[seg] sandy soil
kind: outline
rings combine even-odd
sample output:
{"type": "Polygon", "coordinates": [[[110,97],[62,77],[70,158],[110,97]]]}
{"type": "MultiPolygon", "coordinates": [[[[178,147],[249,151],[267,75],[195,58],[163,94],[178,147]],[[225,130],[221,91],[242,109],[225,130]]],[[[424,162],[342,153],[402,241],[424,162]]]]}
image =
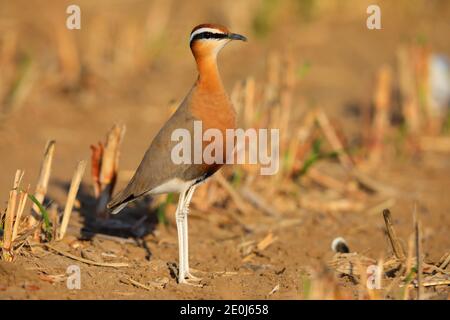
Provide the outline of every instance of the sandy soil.
{"type": "MultiPolygon", "coordinates": [[[[2,298],[64,299],[97,298],[117,299],[121,298],[140,299],[262,299],[266,298],[285,299],[299,298],[302,287],[302,274],[311,274],[311,270],[321,270],[333,254],[329,246],[335,236],[345,236],[351,250],[376,258],[386,256],[390,251],[384,231],[384,225],[380,214],[345,213],[332,215],[299,211],[284,216],[285,220],[300,220],[293,225],[285,227],[257,214],[251,217],[262,231],[247,233],[234,223],[218,224],[217,220],[223,220],[219,213],[204,214],[194,208],[190,219],[191,267],[207,272],[203,276],[205,286],[201,288],[178,285],[169,265],[176,265],[178,254],[174,224],[166,228],[148,221],[139,227],[153,231],[140,241],[125,237],[121,240],[110,240],[88,233],[82,236],[75,231],[84,219],[74,217],[70,236],[54,246],[60,250],[99,261],[128,262],[130,267],[113,268],[90,266],[37,247],[32,253],[27,250],[12,264],[4,262],[0,264],[1,283],[0,294],[2,298]],[[278,240],[248,262],[244,262],[240,245],[248,241],[260,242],[267,234],[270,229],[278,240]],[[65,274],[67,266],[77,264],[81,270],[81,290],[67,290],[65,274]],[[148,291],[129,284],[129,278],[144,284],[168,282],[164,289],[153,288],[148,291]],[[267,295],[277,284],[281,289],[271,296],[267,295]],[[49,276],[59,276],[59,281],[49,276]],[[93,237],[91,240],[79,240],[93,237]]],[[[386,168],[379,179],[389,178],[390,184],[410,194],[421,193],[417,205],[423,220],[425,261],[437,261],[450,246],[448,233],[450,201],[442,198],[440,191],[449,187],[448,182],[441,179],[441,173],[450,174],[449,162],[444,160],[445,167],[428,169],[425,174],[414,165],[402,166],[405,175],[398,175],[398,168],[386,168]]],[[[397,200],[392,209],[399,236],[406,240],[412,232],[412,220],[413,200],[406,198],[397,200]]],[[[343,280],[344,291],[351,297],[357,297],[357,288],[347,287],[343,280]]]]}
{"type": "MultiPolygon", "coordinates": [[[[79,197],[80,205],[72,217],[68,236],[63,241],[51,244],[59,250],[102,262],[126,262],[130,266],[121,268],[102,267],[85,264],[40,247],[24,248],[13,264],[0,261],[0,299],[146,299],[300,299],[304,281],[303,275],[311,275],[323,268],[333,255],[329,245],[334,237],[344,236],[352,250],[377,259],[390,255],[381,212],[338,213],[332,214],[302,209],[295,198],[287,204],[275,197],[273,203],[283,215],[284,224],[256,211],[241,218],[251,227],[250,231],[230,217],[237,212],[228,212],[227,206],[207,213],[194,203],[190,220],[190,263],[193,268],[203,271],[203,288],[178,285],[173,271],[178,259],[177,235],[169,207],[169,226],[157,225],[155,214],[148,209],[148,200],[114,218],[123,224],[136,226],[131,234],[111,231],[111,221],[105,230],[92,225],[92,188],[90,178],[86,174],[79,197]],[[244,260],[242,245],[250,241],[258,243],[270,233],[277,239],[251,259],[244,260]],[[74,263],[81,269],[81,290],[69,290],[66,285],[66,268],[74,263]],[[147,290],[130,283],[130,279],[151,287],[147,290]],[[268,295],[278,284],[280,290],[268,295]]],[[[180,54],[173,54],[155,61],[151,74],[145,79],[130,79],[134,85],[124,89],[119,86],[111,88],[112,96],[105,95],[87,104],[81,104],[79,99],[59,93],[43,93],[34,92],[22,109],[0,121],[0,147],[2,174],[0,181],[0,195],[5,202],[16,168],[25,168],[25,181],[32,183],[36,181],[43,148],[47,139],[54,138],[58,141],[48,198],[60,205],[64,203],[70,178],[78,160],[89,159],[89,145],[102,139],[113,123],[119,120],[127,125],[121,160],[121,170],[134,170],[150,141],[169,114],[169,102],[182,98],[195,78],[193,61],[186,46],[180,54]],[[181,72],[183,76],[172,79],[181,72]]],[[[349,105],[367,110],[376,69],[383,63],[392,63],[395,59],[395,49],[400,41],[424,32],[435,49],[450,55],[450,47],[446,32],[434,32],[444,26],[446,18],[438,19],[426,12],[422,14],[412,12],[407,18],[395,12],[385,14],[384,27],[392,32],[371,33],[361,26],[364,22],[357,16],[343,19],[333,15],[297,29],[290,46],[304,61],[311,61],[313,67],[310,75],[299,83],[296,93],[299,102],[313,101],[324,106],[333,120],[341,126],[348,139],[361,137],[362,115],[348,114],[349,105]],[[412,27],[409,18],[416,22],[412,27]]],[[[412,213],[416,205],[423,224],[425,261],[437,261],[450,247],[450,198],[444,195],[450,186],[450,159],[448,154],[424,154],[414,158],[389,158],[370,176],[400,191],[390,203],[397,230],[405,245],[413,230],[412,213]]],[[[234,82],[251,74],[262,80],[264,73],[264,59],[255,61],[254,57],[265,57],[271,48],[263,42],[250,43],[246,48],[234,48],[221,56],[221,67],[227,88],[231,88],[234,82]]],[[[342,279],[339,283],[345,298],[357,297],[359,288],[342,279]]],[[[380,199],[368,196],[368,203],[376,204],[380,199]]],[[[272,47],[282,42],[273,35],[272,47]]],[[[119,188],[127,181],[122,178],[119,188]]]]}

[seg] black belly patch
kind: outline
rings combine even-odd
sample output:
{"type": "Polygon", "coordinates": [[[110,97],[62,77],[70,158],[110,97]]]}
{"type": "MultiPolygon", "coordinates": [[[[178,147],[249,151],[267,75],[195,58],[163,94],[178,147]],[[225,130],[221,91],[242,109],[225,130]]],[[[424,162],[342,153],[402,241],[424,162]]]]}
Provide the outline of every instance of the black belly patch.
{"type": "Polygon", "coordinates": [[[206,173],[200,177],[196,179],[194,183],[192,184],[195,185],[199,184],[203,182],[211,176],[212,176],[214,172],[208,172],[206,173]]]}

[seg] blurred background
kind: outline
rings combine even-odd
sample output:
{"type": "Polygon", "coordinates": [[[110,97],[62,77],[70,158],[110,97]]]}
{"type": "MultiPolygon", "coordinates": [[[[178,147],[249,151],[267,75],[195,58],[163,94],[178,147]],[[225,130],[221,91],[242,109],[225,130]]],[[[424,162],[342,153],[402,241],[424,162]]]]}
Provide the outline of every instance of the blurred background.
{"type": "MultiPolygon", "coordinates": [[[[198,199],[220,199],[194,202],[194,210],[224,214],[229,208],[244,215],[230,216],[231,225],[240,219],[243,232],[217,224],[218,233],[227,231],[241,237],[264,219],[259,216],[245,216],[242,202],[254,202],[252,206],[270,216],[274,211],[285,219],[302,217],[302,226],[285,233],[271,254],[277,262],[289,261],[291,268],[285,277],[298,277],[299,264],[320,265],[333,237],[345,232],[359,250],[372,250],[375,259],[387,248],[375,238],[383,225],[378,214],[384,206],[397,208],[402,226],[399,233],[405,237],[411,232],[411,214],[414,203],[419,199],[418,211],[428,214],[429,229],[424,229],[425,248],[436,261],[450,244],[448,236],[450,201],[441,195],[450,185],[449,140],[450,124],[449,111],[450,1],[440,0],[248,0],[244,1],[118,0],[77,1],[55,0],[0,0],[0,188],[1,202],[6,202],[16,168],[25,170],[25,180],[34,191],[46,141],[57,140],[47,198],[62,205],[77,161],[91,159],[91,146],[102,140],[114,123],[125,124],[127,128],[120,151],[120,169],[117,187],[122,187],[136,168],[153,137],[187,93],[197,77],[195,63],[189,48],[189,36],[193,27],[201,23],[218,23],[248,37],[248,43],[230,43],[219,55],[219,66],[224,84],[240,114],[242,126],[276,127],[282,130],[281,154],[282,168],[279,177],[257,178],[252,168],[228,168],[223,176],[239,191],[239,176],[259,194],[249,193],[242,199],[222,180],[212,195],[200,190],[198,199]],[[347,169],[357,168],[389,184],[408,189],[408,195],[392,193],[367,179],[352,176],[347,169]],[[71,3],[81,7],[81,30],[68,30],[66,9],[71,3]],[[368,5],[381,7],[381,30],[369,30],[366,25],[368,5]],[[320,172],[307,170],[320,159],[328,160],[320,172]],[[310,242],[313,237],[318,245],[307,250],[297,244],[310,242]],[[349,212],[362,213],[354,216],[336,216],[349,212]],[[377,197],[385,191],[390,197],[377,197]],[[332,201],[326,207],[323,199],[332,201]],[[425,150],[440,153],[421,153],[425,150]]],[[[85,197],[94,193],[89,161],[80,192],[85,197]]],[[[211,261],[212,252],[196,258],[211,261]]],[[[209,227],[200,224],[194,237],[209,227]]],[[[226,297],[228,293],[226,285],[218,290],[226,297]]]]}
{"type": "Polygon", "coordinates": [[[247,44],[231,44],[220,54],[219,63],[223,79],[229,92],[236,82],[250,76],[265,80],[268,55],[291,52],[295,60],[298,82],[295,90],[296,112],[301,113],[308,105],[319,104],[331,114],[348,115],[346,107],[356,106],[367,107],[371,101],[375,75],[381,64],[394,63],[398,47],[402,44],[427,43],[435,52],[449,53],[450,45],[448,40],[450,5],[446,0],[378,1],[382,12],[382,30],[366,29],[367,8],[373,1],[258,0],[238,1],[178,1],[172,0],[150,1],[76,1],[81,8],[81,30],[66,30],[66,7],[73,1],[0,1],[0,76],[1,135],[0,148],[2,168],[8,173],[1,178],[0,192],[4,194],[9,188],[9,176],[18,167],[23,167],[31,179],[36,178],[39,158],[46,140],[56,138],[59,144],[56,156],[60,165],[54,168],[54,174],[61,179],[77,159],[86,158],[90,151],[81,141],[92,143],[99,139],[115,120],[128,124],[130,130],[123,146],[122,163],[125,168],[135,167],[151,138],[170,113],[170,106],[182,99],[196,78],[195,66],[188,44],[189,33],[195,25],[205,22],[220,23],[250,38],[247,44]]]}

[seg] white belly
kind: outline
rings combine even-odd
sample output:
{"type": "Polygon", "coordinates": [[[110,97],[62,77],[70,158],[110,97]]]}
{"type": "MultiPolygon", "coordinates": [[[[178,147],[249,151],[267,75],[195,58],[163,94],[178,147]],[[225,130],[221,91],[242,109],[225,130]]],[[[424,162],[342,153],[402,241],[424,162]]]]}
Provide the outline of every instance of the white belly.
{"type": "Polygon", "coordinates": [[[195,183],[195,180],[185,181],[176,178],[170,180],[151,190],[146,194],[153,195],[168,193],[180,193],[185,191],[195,183]]]}

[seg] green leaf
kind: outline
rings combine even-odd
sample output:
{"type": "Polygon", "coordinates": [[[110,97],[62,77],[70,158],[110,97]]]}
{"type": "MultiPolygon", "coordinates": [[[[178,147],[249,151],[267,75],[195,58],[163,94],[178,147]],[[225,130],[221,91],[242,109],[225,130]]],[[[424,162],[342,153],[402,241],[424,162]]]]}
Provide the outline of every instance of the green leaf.
{"type": "Polygon", "coordinates": [[[332,158],[336,158],[337,157],[339,153],[334,151],[332,152],[325,153],[321,151],[322,140],[320,139],[316,139],[315,141],[314,139],[311,149],[311,151],[308,156],[304,162],[302,167],[300,171],[299,172],[299,176],[301,176],[305,175],[310,168],[320,160],[332,158]]]}
{"type": "Polygon", "coordinates": [[[307,61],[303,63],[303,64],[298,67],[297,71],[297,75],[300,79],[304,79],[307,75],[309,72],[311,68],[311,63],[308,61],[307,61]]]}
{"type": "Polygon", "coordinates": [[[263,0],[260,4],[259,8],[257,9],[256,14],[253,19],[253,30],[256,36],[260,38],[263,38],[268,35],[273,28],[275,16],[279,5],[279,0],[263,0]]]}
{"type": "Polygon", "coordinates": [[[28,194],[29,199],[38,207],[41,214],[43,218],[44,224],[44,230],[48,239],[51,240],[51,235],[52,235],[50,222],[49,219],[49,215],[47,211],[41,203],[37,200],[35,196],[31,194],[28,194]]]}
{"type": "Polygon", "coordinates": [[[243,174],[242,170],[238,167],[236,167],[233,173],[231,183],[234,187],[238,188],[242,182],[243,174]]]}
{"type": "Polygon", "coordinates": [[[173,193],[168,193],[166,199],[163,203],[162,202],[159,206],[157,210],[157,218],[159,223],[164,225],[168,225],[168,222],[166,216],[166,211],[167,205],[173,202],[173,193]]]}
{"type": "Polygon", "coordinates": [[[303,298],[304,300],[308,300],[310,298],[312,286],[312,282],[310,278],[305,274],[302,274],[301,276],[302,286],[303,298]]]}

